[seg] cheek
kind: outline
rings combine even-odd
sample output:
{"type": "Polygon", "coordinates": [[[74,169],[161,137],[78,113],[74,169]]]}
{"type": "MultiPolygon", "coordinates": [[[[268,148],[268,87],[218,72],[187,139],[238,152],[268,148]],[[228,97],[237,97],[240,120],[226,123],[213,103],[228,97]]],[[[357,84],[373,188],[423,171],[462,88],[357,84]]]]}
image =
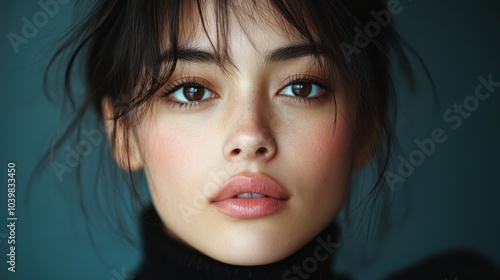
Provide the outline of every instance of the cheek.
{"type": "Polygon", "coordinates": [[[353,153],[350,147],[352,140],[352,131],[347,122],[338,112],[336,124],[333,120],[333,116],[327,117],[319,115],[298,127],[292,128],[289,136],[285,139],[287,143],[283,146],[288,148],[286,152],[292,156],[285,162],[291,162],[289,172],[294,175],[295,180],[301,187],[296,189],[297,195],[303,199],[298,202],[303,204],[299,206],[304,210],[304,215],[316,217],[328,221],[336,214],[346,199],[352,170],[353,158],[353,153]]]}
{"type": "Polygon", "coordinates": [[[165,220],[176,224],[181,217],[177,213],[184,207],[193,207],[197,205],[193,198],[200,196],[208,168],[213,159],[213,143],[208,142],[207,131],[199,128],[190,130],[191,125],[174,125],[178,122],[169,118],[159,117],[149,126],[144,126],[139,131],[139,143],[144,161],[144,167],[153,201],[157,210],[167,216],[165,220]]]}
{"type": "Polygon", "coordinates": [[[351,166],[353,153],[350,147],[352,143],[352,129],[349,125],[349,121],[343,113],[343,110],[338,109],[335,122],[335,113],[328,109],[323,109],[322,111],[311,114],[299,120],[295,120],[292,124],[285,127],[281,134],[286,135],[283,139],[282,148],[285,149],[284,155],[291,154],[295,162],[298,162],[303,168],[304,172],[322,174],[327,175],[338,170],[351,166]]]}

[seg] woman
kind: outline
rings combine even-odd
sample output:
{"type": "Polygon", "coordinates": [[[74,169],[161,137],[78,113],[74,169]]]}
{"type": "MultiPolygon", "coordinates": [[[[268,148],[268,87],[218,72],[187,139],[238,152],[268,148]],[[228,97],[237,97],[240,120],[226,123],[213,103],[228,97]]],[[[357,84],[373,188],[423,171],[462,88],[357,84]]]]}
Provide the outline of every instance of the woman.
{"type": "Polygon", "coordinates": [[[371,203],[386,203],[376,198],[381,193],[392,137],[389,109],[392,105],[388,54],[392,48],[401,54],[401,49],[390,24],[392,14],[397,13],[397,6],[393,3],[387,7],[381,0],[368,3],[360,1],[103,1],[97,4],[83,23],[74,31],[58,54],[62,54],[68,46],[75,46],[65,75],[69,82],[74,59],[82,54],[85,62],[87,91],[74,123],[79,123],[93,106],[104,121],[116,163],[129,175],[132,193],[136,193],[137,175],[144,171],[154,208],[144,212],[145,261],[137,276],[141,279],[230,279],[328,279],[335,277],[329,267],[340,235],[333,220],[347,201],[353,171],[372,161],[379,172],[370,195],[371,203]]]}

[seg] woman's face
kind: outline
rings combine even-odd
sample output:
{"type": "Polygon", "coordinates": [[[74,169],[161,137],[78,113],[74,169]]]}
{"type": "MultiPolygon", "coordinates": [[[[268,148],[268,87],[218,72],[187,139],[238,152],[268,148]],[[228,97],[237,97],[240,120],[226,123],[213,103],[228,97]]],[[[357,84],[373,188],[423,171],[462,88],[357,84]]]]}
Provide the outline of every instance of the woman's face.
{"type": "Polygon", "coordinates": [[[226,62],[224,71],[217,65],[209,38],[215,43],[217,36],[213,20],[208,14],[207,21],[208,38],[200,23],[183,26],[180,41],[181,51],[176,71],[141,119],[132,136],[133,165],[145,169],[154,205],[165,226],[165,231],[173,237],[207,255],[225,263],[241,265],[260,265],[274,262],[289,256],[311,240],[332,221],[345,200],[355,155],[350,147],[352,141],[354,108],[348,105],[341,81],[335,81],[335,89],[328,87],[328,78],[316,61],[305,41],[273,19],[274,15],[263,11],[252,19],[240,15],[231,17],[227,39],[230,62],[226,62]]]}

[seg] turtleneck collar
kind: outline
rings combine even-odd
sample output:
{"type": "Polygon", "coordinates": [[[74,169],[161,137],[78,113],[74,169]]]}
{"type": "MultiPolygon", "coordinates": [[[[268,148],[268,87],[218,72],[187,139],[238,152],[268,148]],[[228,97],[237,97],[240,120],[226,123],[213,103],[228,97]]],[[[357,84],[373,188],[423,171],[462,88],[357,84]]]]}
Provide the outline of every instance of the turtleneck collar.
{"type": "Polygon", "coordinates": [[[162,229],[162,223],[156,212],[151,208],[144,212],[142,229],[143,239],[144,259],[135,279],[181,279],[186,280],[193,279],[208,280],[213,279],[222,280],[237,279],[241,280],[250,279],[286,279],[290,280],[309,279],[346,279],[334,276],[331,270],[333,257],[337,247],[338,227],[333,223],[321,232],[316,238],[292,255],[285,259],[275,263],[258,266],[241,266],[225,264],[209,257],[172,239],[162,229]]]}

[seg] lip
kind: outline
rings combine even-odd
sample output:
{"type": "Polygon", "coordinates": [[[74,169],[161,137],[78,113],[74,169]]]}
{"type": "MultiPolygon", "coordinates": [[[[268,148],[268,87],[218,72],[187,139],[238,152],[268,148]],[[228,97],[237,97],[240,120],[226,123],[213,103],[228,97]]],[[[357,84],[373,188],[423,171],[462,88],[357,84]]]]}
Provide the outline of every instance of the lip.
{"type": "Polygon", "coordinates": [[[244,219],[259,218],[272,215],[280,211],[287,206],[290,196],[284,187],[269,177],[262,174],[247,174],[233,177],[223,185],[223,187],[215,197],[211,201],[221,212],[235,218],[244,219]],[[259,198],[238,198],[237,196],[245,193],[253,193],[266,196],[259,198]]]}

